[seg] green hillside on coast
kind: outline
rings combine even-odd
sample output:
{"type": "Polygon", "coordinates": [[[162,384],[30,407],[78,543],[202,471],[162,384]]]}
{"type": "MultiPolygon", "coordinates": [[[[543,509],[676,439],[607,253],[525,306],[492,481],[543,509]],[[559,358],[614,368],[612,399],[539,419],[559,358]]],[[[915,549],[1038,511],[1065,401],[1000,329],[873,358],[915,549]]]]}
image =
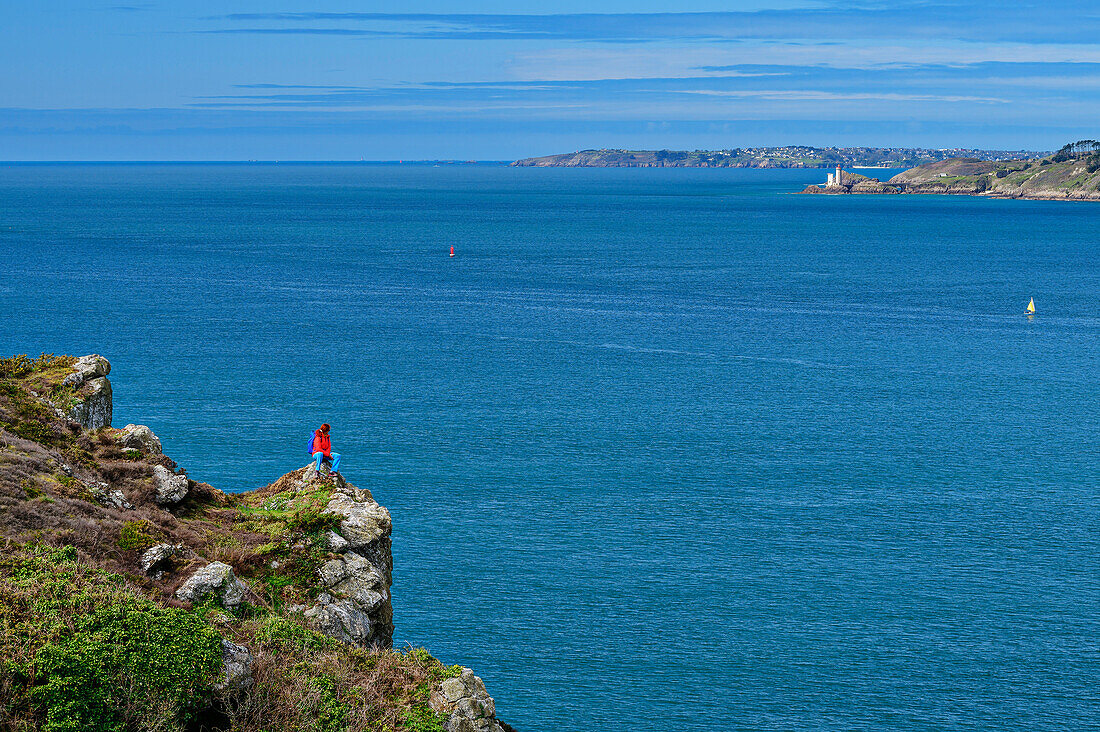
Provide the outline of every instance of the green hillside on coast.
{"type": "Polygon", "coordinates": [[[1000,161],[981,160],[973,157],[963,157],[927,163],[899,173],[882,184],[877,181],[857,183],[846,173],[840,185],[826,186],[811,185],[802,193],[837,194],[941,194],[978,195],[990,197],[1065,200],[1100,200],[1100,141],[1084,140],[1068,144],[1052,155],[1041,157],[1000,161]]]}

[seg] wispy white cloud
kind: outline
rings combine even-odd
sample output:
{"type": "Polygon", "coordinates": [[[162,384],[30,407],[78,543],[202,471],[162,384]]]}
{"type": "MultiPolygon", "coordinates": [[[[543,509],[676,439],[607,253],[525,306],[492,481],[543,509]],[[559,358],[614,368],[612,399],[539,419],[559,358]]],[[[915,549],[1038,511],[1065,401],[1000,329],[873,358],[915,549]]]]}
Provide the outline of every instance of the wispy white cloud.
{"type": "Polygon", "coordinates": [[[1007,104],[1011,101],[1005,98],[932,94],[832,92],[817,90],[716,90],[683,89],[673,93],[733,98],[751,98],[798,101],[865,101],[869,100],[890,101],[910,101],[956,103],[986,103],[1007,104]]]}

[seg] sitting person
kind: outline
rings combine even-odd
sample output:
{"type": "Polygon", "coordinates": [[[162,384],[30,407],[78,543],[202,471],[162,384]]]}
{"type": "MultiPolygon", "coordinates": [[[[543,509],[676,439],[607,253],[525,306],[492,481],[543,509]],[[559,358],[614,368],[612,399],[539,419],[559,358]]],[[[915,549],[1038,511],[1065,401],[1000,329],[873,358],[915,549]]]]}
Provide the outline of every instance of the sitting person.
{"type": "Polygon", "coordinates": [[[331,463],[331,473],[338,473],[341,455],[338,453],[331,452],[331,442],[329,434],[330,428],[330,424],[326,423],[314,432],[310,451],[316,462],[315,468],[319,473],[322,463],[331,463]]]}

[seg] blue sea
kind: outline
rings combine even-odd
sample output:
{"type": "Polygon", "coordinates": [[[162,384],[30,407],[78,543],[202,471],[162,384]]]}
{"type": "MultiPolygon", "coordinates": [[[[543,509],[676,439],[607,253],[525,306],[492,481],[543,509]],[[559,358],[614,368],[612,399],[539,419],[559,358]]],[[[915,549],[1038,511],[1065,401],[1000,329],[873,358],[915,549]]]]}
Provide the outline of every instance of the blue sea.
{"type": "Polygon", "coordinates": [[[396,639],[477,669],[497,701],[498,714],[523,732],[697,732],[722,730],[1079,730],[1100,725],[1100,204],[924,196],[842,197],[788,195],[824,178],[825,171],[566,169],[353,165],[0,165],[0,352],[102,353],[112,361],[116,425],[147,423],[190,476],[232,492],[256,488],[303,464],[307,432],[327,420],[348,479],[370,490],[394,515],[396,639]]]}

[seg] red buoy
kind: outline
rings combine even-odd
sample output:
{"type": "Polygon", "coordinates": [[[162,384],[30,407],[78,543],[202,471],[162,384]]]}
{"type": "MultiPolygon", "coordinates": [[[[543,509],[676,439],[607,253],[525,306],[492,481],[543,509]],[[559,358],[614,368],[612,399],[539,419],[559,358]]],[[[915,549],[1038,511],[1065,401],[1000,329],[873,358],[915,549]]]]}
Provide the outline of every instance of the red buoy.
{"type": "Polygon", "coordinates": [[[455,252],[453,244],[450,248],[450,257],[454,257],[455,256],[455,252]]]}

